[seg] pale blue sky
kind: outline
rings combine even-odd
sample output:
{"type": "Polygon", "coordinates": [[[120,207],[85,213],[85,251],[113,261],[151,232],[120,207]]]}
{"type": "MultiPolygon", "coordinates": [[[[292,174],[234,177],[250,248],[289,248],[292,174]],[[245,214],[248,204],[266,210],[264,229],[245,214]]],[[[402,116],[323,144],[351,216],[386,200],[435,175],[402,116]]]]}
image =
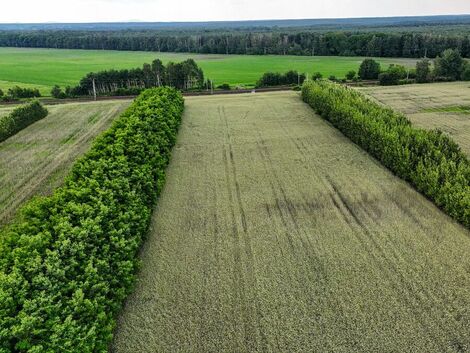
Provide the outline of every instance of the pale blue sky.
{"type": "Polygon", "coordinates": [[[136,20],[141,21],[202,21],[225,20],[280,19],[311,18],[333,18],[356,17],[420,15],[447,14],[470,14],[470,0],[72,0],[16,0],[10,1],[2,0],[0,15],[0,23],[25,22],[103,22],[136,20]]]}

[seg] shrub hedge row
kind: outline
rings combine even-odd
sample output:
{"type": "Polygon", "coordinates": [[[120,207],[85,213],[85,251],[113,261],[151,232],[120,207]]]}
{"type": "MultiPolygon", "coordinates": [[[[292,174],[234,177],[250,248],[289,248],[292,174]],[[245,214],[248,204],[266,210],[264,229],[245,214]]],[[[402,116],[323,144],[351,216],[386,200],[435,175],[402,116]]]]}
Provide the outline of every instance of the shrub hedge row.
{"type": "Polygon", "coordinates": [[[317,113],[330,122],[352,140],[367,151],[398,176],[409,182],[448,214],[466,226],[470,228],[470,162],[455,142],[438,130],[430,131],[413,127],[408,119],[403,115],[380,105],[366,98],[362,93],[338,84],[322,81],[316,81],[305,84],[302,91],[303,100],[309,104],[317,113]]]}
{"type": "Polygon", "coordinates": [[[21,106],[15,109],[8,115],[0,118],[0,143],[28,126],[33,123],[47,116],[48,112],[46,108],[41,105],[38,101],[34,101],[27,104],[21,106]]]}
{"type": "Polygon", "coordinates": [[[51,196],[35,199],[25,206],[15,222],[0,234],[0,352],[107,352],[115,323],[115,318],[132,286],[137,263],[137,251],[148,230],[152,207],[164,183],[165,171],[181,120],[184,104],[181,94],[170,87],[144,91],[123,115],[114,122],[111,128],[97,139],[88,153],[76,162],[64,185],[51,196]]]}

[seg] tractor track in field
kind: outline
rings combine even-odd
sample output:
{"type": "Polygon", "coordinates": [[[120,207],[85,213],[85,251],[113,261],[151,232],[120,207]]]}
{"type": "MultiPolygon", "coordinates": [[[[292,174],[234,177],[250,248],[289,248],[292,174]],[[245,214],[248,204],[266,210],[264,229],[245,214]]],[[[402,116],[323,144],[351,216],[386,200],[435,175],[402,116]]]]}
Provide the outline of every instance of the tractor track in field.
{"type": "Polygon", "coordinates": [[[314,113],[292,91],[255,95],[188,98],[183,123],[168,171],[168,178],[152,222],[152,231],[142,250],[142,266],[135,291],[129,298],[119,320],[112,348],[113,353],[149,352],[222,353],[293,352],[441,352],[458,353],[470,351],[470,316],[467,309],[470,305],[470,281],[469,272],[470,232],[454,222],[406,183],[392,174],[314,113]]]}

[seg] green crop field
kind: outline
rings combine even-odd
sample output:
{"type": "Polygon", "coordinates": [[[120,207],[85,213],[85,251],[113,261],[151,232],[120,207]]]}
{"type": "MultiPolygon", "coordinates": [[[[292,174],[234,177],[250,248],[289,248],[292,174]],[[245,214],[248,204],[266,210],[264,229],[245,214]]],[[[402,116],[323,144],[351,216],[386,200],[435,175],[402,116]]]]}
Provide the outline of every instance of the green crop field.
{"type": "Polygon", "coordinates": [[[440,83],[386,87],[361,88],[362,91],[380,102],[406,114],[413,123],[419,127],[431,129],[439,129],[449,134],[462,148],[470,157],[470,82],[455,82],[453,83],[440,83]]]}
{"type": "Polygon", "coordinates": [[[112,348],[113,353],[150,352],[247,352],[467,352],[470,348],[470,277],[470,232],[445,215],[423,196],[383,167],[310,109],[294,92],[280,93],[188,98],[183,122],[167,173],[167,182],[156,208],[150,233],[141,253],[142,265],[135,291],[129,298],[120,318],[112,348]]]}
{"type": "MultiPolygon", "coordinates": [[[[33,195],[49,193],[62,183],[64,177],[77,157],[86,151],[95,137],[110,125],[114,118],[118,115],[129,105],[129,101],[115,101],[69,104],[48,106],[49,116],[31,125],[0,144],[0,205],[0,223],[4,223],[12,217],[19,206],[33,195]]],[[[0,116],[4,115],[13,108],[0,108],[0,116]]]]}
{"type": "MultiPolygon", "coordinates": [[[[325,76],[334,75],[341,78],[350,70],[357,70],[363,58],[355,57],[313,57],[291,56],[250,56],[228,55],[211,55],[139,52],[84,50],[31,49],[21,48],[0,48],[0,89],[5,90],[13,85],[28,86],[32,85],[38,87],[44,95],[49,95],[51,87],[57,84],[63,87],[67,85],[76,85],[81,78],[88,72],[110,69],[117,69],[139,67],[144,63],[159,58],[164,62],[173,61],[180,61],[190,58],[194,58],[204,71],[206,76],[214,80],[216,84],[228,83],[234,85],[253,85],[264,72],[271,71],[284,72],[292,69],[307,73],[321,72],[325,76]]],[[[388,59],[380,58],[379,61],[384,65],[391,63],[398,63],[414,67],[415,59],[388,59]]]]}

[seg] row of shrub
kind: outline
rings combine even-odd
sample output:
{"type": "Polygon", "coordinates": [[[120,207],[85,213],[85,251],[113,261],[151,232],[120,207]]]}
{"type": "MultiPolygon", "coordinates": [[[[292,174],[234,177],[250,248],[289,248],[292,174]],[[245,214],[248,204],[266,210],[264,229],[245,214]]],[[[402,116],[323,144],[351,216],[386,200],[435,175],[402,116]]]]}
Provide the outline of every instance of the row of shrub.
{"type": "Polygon", "coordinates": [[[37,98],[42,96],[37,88],[24,88],[17,86],[16,86],[9,89],[8,90],[6,95],[0,88],[0,99],[4,101],[11,101],[20,99],[25,98],[37,98]]]}
{"type": "Polygon", "coordinates": [[[165,172],[181,120],[184,104],[181,94],[172,88],[157,88],[144,91],[120,118],[95,141],[90,151],[75,163],[63,187],[56,190],[52,196],[33,200],[23,209],[15,222],[0,234],[0,352],[106,352],[112,336],[116,316],[132,287],[137,263],[137,251],[148,230],[152,209],[164,182],[165,172]]]}
{"type": "Polygon", "coordinates": [[[314,81],[304,85],[302,91],[303,100],[309,104],[316,112],[329,121],[353,141],[366,150],[397,175],[409,182],[451,216],[466,226],[470,228],[470,162],[455,142],[441,132],[424,130],[413,127],[410,122],[404,115],[397,113],[370,100],[361,93],[354,90],[334,83],[323,81],[314,81]]]}
{"type": "Polygon", "coordinates": [[[8,115],[0,118],[0,142],[1,142],[12,136],[26,127],[35,122],[47,116],[48,112],[46,108],[41,105],[38,101],[33,101],[15,109],[8,115]]]}
{"type": "Polygon", "coordinates": [[[262,77],[257,81],[256,87],[267,87],[289,85],[302,85],[306,78],[306,75],[302,73],[299,73],[296,71],[291,70],[283,74],[282,73],[268,72],[264,73],[262,77]]]}
{"type": "MultiPolygon", "coordinates": [[[[374,80],[379,80],[380,85],[397,85],[417,82],[418,83],[458,81],[470,81],[470,63],[462,58],[458,49],[447,49],[440,54],[433,62],[426,58],[416,62],[416,69],[408,69],[401,65],[390,64],[387,70],[382,71],[379,63],[373,59],[365,59],[361,64],[358,73],[359,79],[374,80]]],[[[355,78],[355,71],[350,71],[345,78],[352,80],[355,78]]]]}

